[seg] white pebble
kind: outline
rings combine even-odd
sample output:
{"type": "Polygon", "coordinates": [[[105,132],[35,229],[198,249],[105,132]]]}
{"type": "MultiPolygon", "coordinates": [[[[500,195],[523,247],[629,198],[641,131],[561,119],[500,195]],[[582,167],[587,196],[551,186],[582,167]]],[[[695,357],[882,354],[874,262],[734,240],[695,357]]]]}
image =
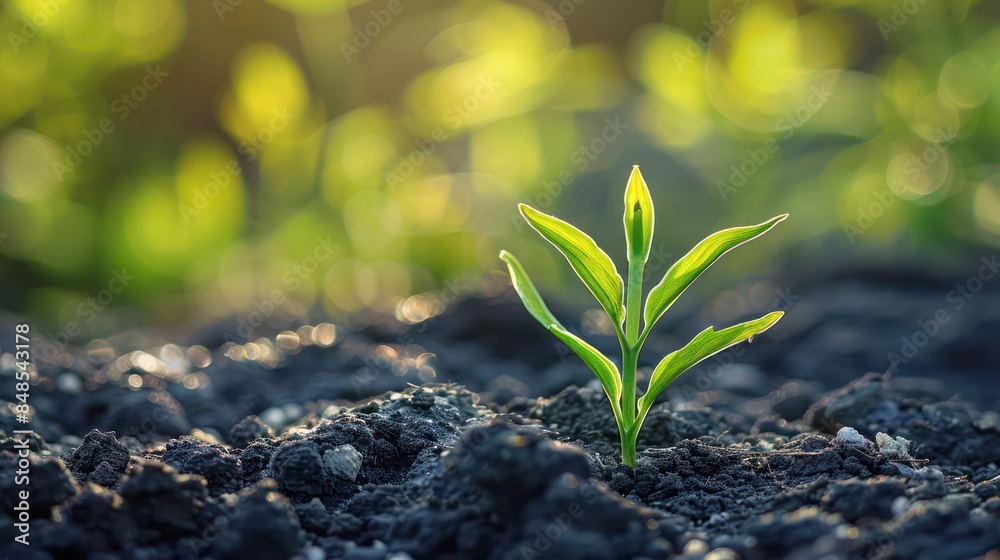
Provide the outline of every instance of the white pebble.
{"type": "Polygon", "coordinates": [[[866,446],[869,441],[854,428],[845,426],[838,431],[834,441],[850,446],[866,446]]]}

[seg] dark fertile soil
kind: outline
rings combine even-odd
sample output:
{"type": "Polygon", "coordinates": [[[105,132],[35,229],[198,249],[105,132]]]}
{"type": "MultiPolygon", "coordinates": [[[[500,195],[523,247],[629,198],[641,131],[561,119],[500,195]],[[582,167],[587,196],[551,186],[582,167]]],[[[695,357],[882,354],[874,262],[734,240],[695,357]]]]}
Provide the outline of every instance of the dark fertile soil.
{"type": "MultiPolygon", "coordinates": [[[[220,331],[203,333],[183,346],[137,331],[66,351],[58,365],[41,365],[31,391],[33,438],[10,437],[21,428],[10,406],[0,407],[0,536],[8,558],[426,559],[661,559],[1000,558],[1000,386],[995,382],[1000,355],[1000,294],[985,288],[960,308],[947,297],[956,281],[906,273],[870,275],[855,271],[821,280],[802,279],[795,290],[745,285],[747,312],[783,308],[787,317],[766,336],[696,367],[671,386],[645,423],[635,470],[621,464],[614,422],[605,397],[583,364],[560,349],[507,294],[487,300],[470,299],[417,326],[382,321],[359,332],[325,325],[239,344],[223,343],[220,331]],[[24,447],[30,472],[30,547],[13,543],[19,453],[24,447]],[[928,322],[941,309],[948,317],[933,330],[928,322]],[[905,359],[891,368],[892,352],[905,359]]],[[[660,328],[644,354],[647,366],[704,327],[705,316],[689,309],[686,320],[660,328]]],[[[14,360],[3,354],[0,398],[14,402],[14,360]]],[[[614,340],[597,335],[597,345],[614,355],[614,340]]],[[[6,319],[3,341],[13,340],[11,319],[6,319]]]]}

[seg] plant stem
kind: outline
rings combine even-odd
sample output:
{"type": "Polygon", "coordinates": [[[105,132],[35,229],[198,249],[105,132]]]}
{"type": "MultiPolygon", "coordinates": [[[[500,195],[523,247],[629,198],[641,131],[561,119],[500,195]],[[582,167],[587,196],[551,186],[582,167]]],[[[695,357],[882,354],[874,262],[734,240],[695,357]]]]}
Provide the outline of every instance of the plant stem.
{"type": "Polygon", "coordinates": [[[619,430],[621,443],[622,457],[623,463],[631,468],[635,468],[636,450],[636,438],[630,434],[631,430],[619,430]]]}
{"type": "Polygon", "coordinates": [[[622,412],[628,428],[630,428],[636,416],[636,378],[638,353],[630,349],[623,349],[623,368],[622,372],[623,380],[622,412]]]}
{"type": "Polygon", "coordinates": [[[623,462],[630,467],[635,467],[635,437],[630,437],[636,417],[636,390],[637,376],[639,321],[641,313],[642,281],[644,262],[637,259],[629,262],[629,266],[626,307],[626,330],[624,339],[621,343],[623,363],[622,368],[622,414],[625,425],[620,427],[620,434],[623,462]]]}
{"type": "Polygon", "coordinates": [[[634,467],[635,459],[635,438],[628,435],[633,431],[636,415],[636,382],[638,351],[630,347],[623,346],[623,398],[622,415],[626,426],[620,426],[620,437],[622,450],[623,462],[630,467],[634,467]]]}
{"type": "Polygon", "coordinates": [[[634,348],[638,339],[639,329],[639,322],[641,314],[642,292],[642,280],[644,264],[641,260],[633,260],[629,262],[629,270],[627,284],[626,317],[626,337],[629,346],[634,348]]]}

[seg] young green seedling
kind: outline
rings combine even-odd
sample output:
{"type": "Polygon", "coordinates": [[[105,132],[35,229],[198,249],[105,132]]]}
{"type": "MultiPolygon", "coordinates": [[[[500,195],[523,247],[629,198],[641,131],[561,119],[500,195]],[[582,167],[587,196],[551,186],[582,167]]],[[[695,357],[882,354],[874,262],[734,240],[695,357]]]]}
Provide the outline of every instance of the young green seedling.
{"type": "Polygon", "coordinates": [[[654,212],[649,190],[636,165],[626,185],[624,223],[628,261],[627,286],[609,256],[587,235],[570,224],[523,204],[519,206],[521,214],[534,229],[558,249],[610,317],[621,346],[622,370],[595,348],[566,329],[549,310],[518,260],[507,251],[501,251],[500,258],[507,263],[513,286],[530,314],[578,355],[591,369],[603,386],[610,402],[619,431],[623,461],[632,468],[635,464],[636,440],[644,419],[659,393],[681,374],[702,360],[764,331],[777,322],[783,314],[779,311],[718,331],[710,327],[699,334],[685,346],[668,355],[655,367],[644,395],[636,399],[636,372],[639,353],[652,328],[667,310],[700,275],[726,252],[765,233],[788,216],[784,214],[757,225],[727,229],[708,236],[669,268],[662,280],[651,290],[642,306],[642,278],[650,251],[654,226],[654,212]],[[640,316],[644,322],[640,332],[640,316]]]}

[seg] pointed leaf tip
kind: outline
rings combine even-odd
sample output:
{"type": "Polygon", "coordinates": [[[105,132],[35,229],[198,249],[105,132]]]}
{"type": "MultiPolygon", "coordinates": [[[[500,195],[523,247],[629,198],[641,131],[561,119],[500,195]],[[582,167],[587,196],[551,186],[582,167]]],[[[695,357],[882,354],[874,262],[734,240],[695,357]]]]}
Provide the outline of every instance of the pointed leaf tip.
{"type": "Polygon", "coordinates": [[[520,204],[521,213],[529,224],[564,255],[573,269],[615,323],[620,325],[624,317],[624,283],[612,260],[596,243],[592,238],[571,224],[537,210],[525,204],[520,204]]]}
{"type": "Polygon", "coordinates": [[[627,245],[629,262],[646,262],[650,251],[654,225],[654,210],[649,189],[637,165],[634,165],[626,187],[624,196],[625,210],[623,218],[627,245]]]}
{"type": "Polygon", "coordinates": [[[500,258],[506,262],[511,279],[512,285],[525,307],[534,318],[547,329],[554,325],[561,326],[547,306],[518,260],[514,255],[503,249],[500,253],[500,258]]]}
{"type": "Polygon", "coordinates": [[[508,265],[513,287],[530,314],[579,356],[601,382],[613,406],[617,403],[622,391],[619,371],[611,361],[592,346],[565,329],[549,310],[517,258],[505,250],[501,250],[500,256],[508,265]]]}
{"type": "Polygon", "coordinates": [[[705,238],[668,269],[662,280],[650,292],[646,302],[644,317],[647,326],[654,324],[699,276],[727,252],[749,241],[761,236],[789,215],[783,214],[756,225],[732,228],[717,232],[705,238]]]}
{"type": "Polygon", "coordinates": [[[705,359],[745,340],[749,340],[770,328],[783,316],[784,312],[776,311],[767,314],[759,318],[717,331],[710,327],[703,331],[682,348],[668,355],[657,365],[651,377],[647,391],[639,400],[640,406],[640,416],[644,415],[659,394],[675,379],[690,368],[705,359]]]}

